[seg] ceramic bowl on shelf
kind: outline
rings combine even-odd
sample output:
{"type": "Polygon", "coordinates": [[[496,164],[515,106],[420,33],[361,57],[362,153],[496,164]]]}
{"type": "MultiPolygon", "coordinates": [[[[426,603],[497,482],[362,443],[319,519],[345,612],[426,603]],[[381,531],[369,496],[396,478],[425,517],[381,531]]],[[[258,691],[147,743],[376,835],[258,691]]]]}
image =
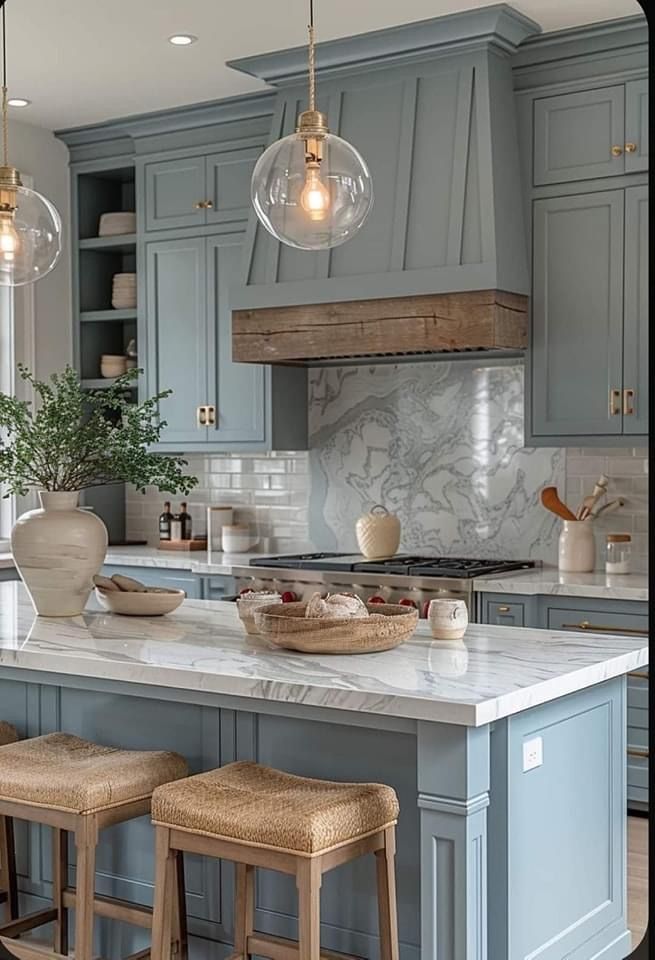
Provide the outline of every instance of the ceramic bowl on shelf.
{"type": "Polygon", "coordinates": [[[98,236],[102,237],[117,236],[125,234],[132,234],[136,232],[136,213],[128,211],[123,211],[119,212],[111,212],[102,214],[99,219],[98,236]]]}
{"type": "Polygon", "coordinates": [[[101,355],[100,362],[100,370],[103,378],[114,378],[120,376],[126,372],[127,366],[127,360],[125,356],[121,355],[101,355]]]}
{"type": "Polygon", "coordinates": [[[180,606],[186,596],[185,591],[179,589],[149,588],[144,592],[131,592],[120,590],[104,590],[96,586],[95,594],[101,606],[112,613],[128,616],[161,616],[172,612],[180,606]]]}

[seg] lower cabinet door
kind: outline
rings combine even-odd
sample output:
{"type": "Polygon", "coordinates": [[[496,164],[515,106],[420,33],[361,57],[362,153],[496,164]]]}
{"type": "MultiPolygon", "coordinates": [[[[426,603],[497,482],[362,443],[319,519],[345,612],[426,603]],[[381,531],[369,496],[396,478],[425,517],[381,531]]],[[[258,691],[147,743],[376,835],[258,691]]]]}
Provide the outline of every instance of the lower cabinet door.
{"type": "Polygon", "coordinates": [[[147,586],[152,586],[185,590],[188,599],[199,599],[201,595],[200,584],[200,578],[189,571],[174,569],[152,568],[133,566],[123,566],[105,565],[102,570],[102,574],[109,577],[116,574],[137,579],[147,586]]]}
{"type": "Polygon", "coordinates": [[[501,596],[482,594],[482,622],[488,624],[516,627],[526,626],[525,606],[523,602],[513,597],[511,600],[501,596]]]}

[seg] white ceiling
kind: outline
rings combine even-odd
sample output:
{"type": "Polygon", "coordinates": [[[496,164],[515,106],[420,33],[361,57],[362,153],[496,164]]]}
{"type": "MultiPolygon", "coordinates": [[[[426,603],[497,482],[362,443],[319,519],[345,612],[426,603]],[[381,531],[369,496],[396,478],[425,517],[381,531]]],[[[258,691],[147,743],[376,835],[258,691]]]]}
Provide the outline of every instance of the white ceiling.
{"type": "MultiPolygon", "coordinates": [[[[255,91],[264,85],[224,66],[226,60],[303,44],[306,38],[307,0],[56,0],[7,0],[6,11],[9,48],[9,94],[32,99],[31,107],[11,110],[14,118],[55,129],[255,91]],[[166,42],[169,35],[181,32],[196,34],[200,40],[190,47],[175,47],[166,42]]],[[[491,0],[355,0],[315,0],[319,41],[483,6],[491,0]]],[[[636,0],[518,0],[512,5],[541,24],[544,31],[642,13],[636,0]]]]}

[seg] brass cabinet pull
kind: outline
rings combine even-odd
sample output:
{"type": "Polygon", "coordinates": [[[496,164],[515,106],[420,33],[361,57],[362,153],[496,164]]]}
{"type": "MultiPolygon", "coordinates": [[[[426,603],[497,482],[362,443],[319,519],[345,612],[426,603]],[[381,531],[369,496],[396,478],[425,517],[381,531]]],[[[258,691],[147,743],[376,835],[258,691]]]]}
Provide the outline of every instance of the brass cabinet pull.
{"type": "Polygon", "coordinates": [[[206,200],[204,205],[206,209],[212,209],[213,207],[214,206],[212,201],[210,200],[206,200]]]}
{"type": "Polygon", "coordinates": [[[649,680],[649,674],[645,672],[638,671],[628,672],[627,676],[629,677],[647,680],[649,680]]]}
{"type": "Polygon", "coordinates": [[[634,415],[634,401],[635,391],[631,388],[626,388],[623,392],[623,415],[634,415]]]}
{"type": "Polygon", "coordinates": [[[209,405],[206,407],[207,415],[207,424],[211,426],[216,424],[216,413],[214,405],[209,405]]]}
{"type": "Polygon", "coordinates": [[[625,145],[625,152],[628,153],[633,153],[637,151],[637,144],[633,142],[627,142],[625,145]]]}
{"type": "Polygon", "coordinates": [[[649,758],[649,750],[645,749],[633,748],[627,748],[627,755],[642,758],[649,758]]]}
{"type": "Polygon", "coordinates": [[[199,210],[204,209],[208,209],[213,208],[213,202],[210,200],[202,200],[194,203],[194,209],[199,210]]]}
{"type": "Polygon", "coordinates": [[[197,407],[196,415],[197,417],[197,423],[198,427],[205,427],[208,421],[207,418],[208,409],[206,405],[201,405],[197,407]]]}
{"type": "Polygon", "coordinates": [[[609,412],[610,416],[615,416],[621,414],[621,391],[617,389],[610,389],[609,394],[609,412]]]}
{"type": "Polygon", "coordinates": [[[501,605],[497,607],[497,612],[500,613],[508,613],[510,610],[510,606],[506,605],[501,605]]]}
{"type": "Polygon", "coordinates": [[[619,145],[613,145],[611,148],[611,153],[613,157],[617,157],[621,156],[623,152],[623,148],[619,145]]]}
{"type": "Polygon", "coordinates": [[[595,632],[610,632],[618,635],[625,634],[640,636],[649,636],[649,630],[647,629],[600,625],[595,625],[586,620],[584,620],[576,624],[562,624],[561,629],[581,630],[595,632]]]}

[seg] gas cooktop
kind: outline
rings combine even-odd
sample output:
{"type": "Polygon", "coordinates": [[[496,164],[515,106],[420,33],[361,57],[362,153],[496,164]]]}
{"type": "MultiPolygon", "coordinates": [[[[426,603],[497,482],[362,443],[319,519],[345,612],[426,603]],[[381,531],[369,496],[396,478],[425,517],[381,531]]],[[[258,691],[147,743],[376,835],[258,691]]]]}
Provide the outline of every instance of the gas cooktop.
{"type": "Polygon", "coordinates": [[[365,560],[362,556],[327,552],[316,552],[303,554],[272,557],[251,558],[250,565],[272,568],[319,570],[354,571],[406,576],[471,578],[522,569],[529,569],[535,566],[535,561],[506,561],[502,560],[442,557],[426,557],[410,555],[397,555],[388,559],[376,560],[365,560]]]}

